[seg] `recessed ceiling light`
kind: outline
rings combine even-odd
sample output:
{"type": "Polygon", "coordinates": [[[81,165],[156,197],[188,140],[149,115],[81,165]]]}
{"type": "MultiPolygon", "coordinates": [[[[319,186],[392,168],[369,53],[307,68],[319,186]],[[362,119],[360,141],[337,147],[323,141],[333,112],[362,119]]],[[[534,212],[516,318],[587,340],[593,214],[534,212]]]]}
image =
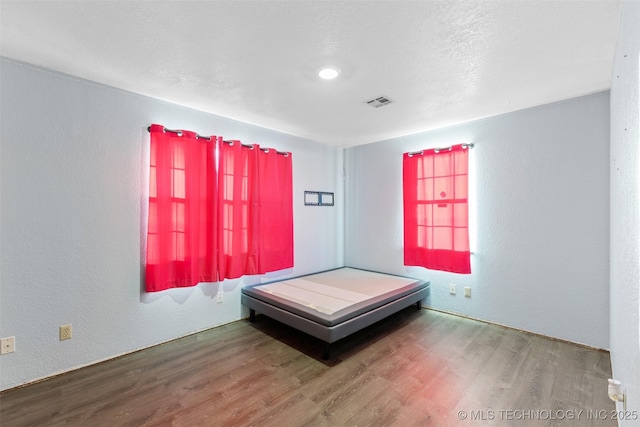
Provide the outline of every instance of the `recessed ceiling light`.
{"type": "Polygon", "coordinates": [[[328,80],[330,80],[334,79],[340,74],[340,70],[334,67],[328,66],[324,67],[322,67],[318,72],[318,76],[323,79],[328,80]]]}

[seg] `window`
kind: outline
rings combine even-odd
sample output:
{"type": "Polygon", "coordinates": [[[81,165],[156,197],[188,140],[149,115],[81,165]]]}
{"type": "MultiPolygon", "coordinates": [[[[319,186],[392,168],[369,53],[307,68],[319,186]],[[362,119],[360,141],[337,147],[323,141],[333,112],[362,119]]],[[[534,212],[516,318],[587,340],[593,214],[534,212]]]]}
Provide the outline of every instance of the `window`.
{"type": "Polygon", "coordinates": [[[258,267],[258,258],[259,254],[257,240],[259,236],[258,231],[255,205],[257,201],[257,154],[259,150],[256,146],[246,146],[237,141],[230,141],[223,144],[220,148],[220,161],[219,165],[221,180],[221,210],[220,215],[222,240],[218,245],[219,261],[219,275],[220,279],[237,277],[262,273],[258,267]]]}
{"type": "Polygon", "coordinates": [[[468,145],[462,144],[445,149],[426,150],[416,153],[405,153],[403,157],[404,246],[404,264],[438,270],[467,274],[471,272],[470,265],[468,202],[468,145]]]}
{"type": "Polygon", "coordinates": [[[190,131],[171,131],[160,125],[152,125],[149,129],[151,134],[148,223],[146,263],[146,288],[149,293],[175,287],[193,286],[201,282],[211,282],[293,267],[293,236],[292,173],[291,153],[281,153],[271,149],[261,149],[257,144],[248,146],[236,141],[223,142],[221,137],[201,137],[190,131]],[[216,165],[216,153],[221,154],[216,165]]]}
{"type": "Polygon", "coordinates": [[[291,153],[281,153],[271,149],[261,149],[258,145],[246,146],[237,141],[230,141],[220,146],[221,204],[221,233],[223,238],[219,248],[219,278],[235,278],[245,275],[254,275],[293,267],[293,215],[292,192],[292,160],[291,153]]]}
{"type": "Polygon", "coordinates": [[[184,131],[175,132],[167,131],[160,125],[151,125],[148,225],[146,261],[146,291],[156,291],[174,287],[192,286],[200,282],[216,281],[215,243],[216,238],[215,221],[215,149],[217,142],[215,138],[198,138],[195,133],[184,131]]]}
{"type": "Polygon", "coordinates": [[[270,149],[261,149],[258,155],[259,177],[258,181],[260,206],[259,222],[260,230],[260,248],[259,267],[261,271],[275,271],[293,266],[293,226],[292,157],[291,153],[283,153],[270,149]]]}

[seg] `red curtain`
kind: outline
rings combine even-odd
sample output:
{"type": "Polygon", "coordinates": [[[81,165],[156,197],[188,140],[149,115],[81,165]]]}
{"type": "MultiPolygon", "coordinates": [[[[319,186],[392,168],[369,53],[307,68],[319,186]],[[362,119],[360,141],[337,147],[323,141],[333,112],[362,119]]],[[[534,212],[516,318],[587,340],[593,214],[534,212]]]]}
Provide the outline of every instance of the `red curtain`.
{"type": "Polygon", "coordinates": [[[292,158],[290,153],[280,154],[272,149],[262,149],[256,144],[250,148],[237,141],[221,144],[219,168],[220,172],[219,191],[221,197],[219,208],[219,228],[218,257],[219,279],[239,277],[245,275],[263,274],[267,272],[293,267],[293,233],[292,158]]]}
{"type": "Polygon", "coordinates": [[[215,213],[216,187],[215,153],[217,141],[215,137],[207,139],[198,137],[194,132],[184,131],[177,132],[165,131],[163,126],[154,124],[149,129],[151,136],[150,153],[149,200],[146,264],[146,291],[151,292],[176,287],[193,286],[200,282],[215,282],[217,267],[215,252],[216,233],[215,220],[211,215],[215,213]]]}
{"type": "Polygon", "coordinates": [[[219,279],[230,278],[237,278],[243,275],[261,274],[259,267],[259,226],[257,213],[259,205],[258,198],[258,158],[259,148],[256,144],[250,148],[243,145],[238,141],[220,144],[219,175],[219,191],[220,197],[218,226],[220,238],[218,242],[219,279]]]}
{"type": "Polygon", "coordinates": [[[293,267],[293,226],[292,159],[291,153],[279,153],[272,149],[260,149],[259,145],[246,146],[237,141],[223,142],[221,137],[202,138],[193,132],[166,130],[162,125],[152,125],[149,129],[151,136],[149,207],[146,264],[146,291],[151,292],[176,287],[193,286],[200,282],[211,282],[268,272],[293,267]],[[219,154],[218,168],[216,168],[216,148],[219,154]]]}
{"type": "Polygon", "coordinates": [[[262,272],[274,271],[293,267],[293,213],[292,178],[292,153],[279,153],[272,149],[261,149],[258,155],[259,177],[258,181],[259,187],[259,201],[260,246],[259,269],[262,272]]]}
{"type": "Polygon", "coordinates": [[[471,274],[470,259],[468,215],[468,148],[463,145],[457,145],[445,150],[426,150],[418,154],[405,153],[403,157],[404,251],[404,265],[421,266],[430,269],[467,274],[471,274]]]}

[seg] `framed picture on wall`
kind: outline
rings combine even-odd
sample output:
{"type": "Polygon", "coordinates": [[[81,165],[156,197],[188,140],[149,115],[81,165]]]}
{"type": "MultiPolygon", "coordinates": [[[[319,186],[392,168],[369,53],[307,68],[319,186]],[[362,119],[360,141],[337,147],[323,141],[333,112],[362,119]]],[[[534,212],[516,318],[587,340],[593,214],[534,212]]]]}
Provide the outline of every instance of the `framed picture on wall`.
{"type": "Polygon", "coordinates": [[[304,204],[310,206],[334,206],[334,193],[330,192],[310,191],[304,191],[304,204]]]}
{"type": "Polygon", "coordinates": [[[307,205],[314,206],[318,206],[320,203],[320,193],[315,191],[305,191],[304,194],[304,204],[307,205]]]}
{"type": "Polygon", "coordinates": [[[320,205],[323,206],[333,206],[334,204],[334,193],[326,192],[320,192],[320,205]]]}

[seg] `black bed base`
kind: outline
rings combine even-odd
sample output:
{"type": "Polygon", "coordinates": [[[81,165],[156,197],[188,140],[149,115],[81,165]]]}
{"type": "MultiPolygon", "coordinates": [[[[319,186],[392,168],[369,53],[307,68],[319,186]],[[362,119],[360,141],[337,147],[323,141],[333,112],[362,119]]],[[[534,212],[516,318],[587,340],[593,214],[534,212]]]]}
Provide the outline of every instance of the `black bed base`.
{"type": "MultiPolygon", "coordinates": [[[[331,347],[332,342],[324,341],[324,345],[322,358],[325,360],[329,360],[330,359],[331,347]]],[[[250,308],[249,311],[249,321],[253,324],[256,320],[256,310],[250,308]]],[[[420,300],[415,303],[417,311],[418,309],[419,311],[422,307],[422,300],[420,300]]]]}
{"type": "Polygon", "coordinates": [[[413,304],[419,309],[422,307],[422,301],[429,296],[430,288],[426,286],[411,293],[365,312],[336,325],[327,326],[275,306],[269,303],[245,294],[240,295],[242,304],[248,307],[250,311],[249,320],[254,323],[257,312],[320,339],[326,343],[323,356],[326,361],[330,356],[330,344],[356,332],[381,320],[413,304]]]}

